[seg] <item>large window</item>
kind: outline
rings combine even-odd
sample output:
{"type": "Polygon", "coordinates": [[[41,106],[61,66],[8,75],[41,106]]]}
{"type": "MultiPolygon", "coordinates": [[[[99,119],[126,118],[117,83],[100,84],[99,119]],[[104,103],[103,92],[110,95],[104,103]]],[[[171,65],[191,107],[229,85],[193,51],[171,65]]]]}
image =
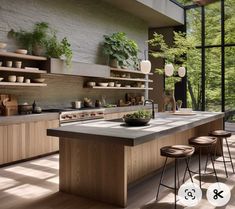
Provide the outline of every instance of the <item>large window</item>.
{"type": "Polygon", "coordinates": [[[188,60],[187,99],[187,105],[195,110],[222,111],[235,111],[235,45],[235,13],[234,0],[226,0],[224,1],[218,1],[215,3],[202,7],[195,6],[185,7],[186,9],[187,35],[196,37],[198,53],[196,54],[187,54],[188,60]]]}

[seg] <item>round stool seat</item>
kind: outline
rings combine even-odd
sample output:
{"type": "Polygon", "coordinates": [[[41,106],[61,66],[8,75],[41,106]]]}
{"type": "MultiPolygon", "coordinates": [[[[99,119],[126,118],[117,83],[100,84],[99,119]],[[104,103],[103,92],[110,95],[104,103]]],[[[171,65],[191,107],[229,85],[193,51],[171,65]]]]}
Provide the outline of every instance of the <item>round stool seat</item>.
{"type": "Polygon", "coordinates": [[[173,158],[185,158],[191,156],[194,152],[195,151],[194,147],[183,145],[175,145],[171,146],[168,146],[162,147],[160,151],[161,151],[161,156],[162,156],[173,158]]]}
{"type": "Polygon", "coordinates": [[[207,147],[212,145],[216,143],[217,142],[217,138],[215,137],[206,136],[203,136],[199,137],[194,137],[190,139],[189,140],[189,144],[195,146],[203,146],[207,147]]]}
{"type": "Polygon", "coordinates": [[[231,133],[227,131],[223,130],[214,130],[216,131],[212,131],[210,134],[210,136],[219,137],[224,138],[222,137],[228,138],[226,137],[231,137],[231,133]]]}

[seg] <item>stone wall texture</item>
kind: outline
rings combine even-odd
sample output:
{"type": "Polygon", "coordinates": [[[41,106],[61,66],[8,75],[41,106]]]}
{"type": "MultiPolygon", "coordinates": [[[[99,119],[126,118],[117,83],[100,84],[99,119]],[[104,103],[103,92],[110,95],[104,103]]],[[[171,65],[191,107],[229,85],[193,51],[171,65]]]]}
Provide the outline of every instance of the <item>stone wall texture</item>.
{"type": "MultiPolygon", "coordinates": [[[[146,41],[148,38],[148,27],[146,22],[132,15],[113,7],[110,5],[99,0],[36,0],[0,0],[0,41],[8,43],[8,51],[14,51],[17,47],[16,43],[7,37],[7,33],[11,28],[16,29],[31,29],[35,22],[40,22],[44,21],[49,23],[51,27],[58,31],[58,37],[61,39],[66,36],[72,45],[74,55],[73,60],[88,63],[106,64],[106,59],[102,53],[101,46],[104,34],[109,34],[120,31],[127,33],[128,37],[136,41],[142,52],[146,47],[146,41]]],[[[83,79],[78,77],[63,76],[63,78],[56,76],[48,76],[51,77],[47,79],[48,87],[44,88],[31,89],[27,88],[7,89],[0,89],[0,93],[11,93],[16,95],[20,102],[26,101],[31,102],[36,98],[41,106],[48,106],[60,104],[62,106],[69,105],[69,102],[76,99],[82,99],[83,96],[98,97],[102,95],[107,95],[107,100],[114,103],[119,97],[123,99],[125,91],[119,91],[114,93],[109,91],[100,91],[96,93],[92,90],[83,89],[83,79]],[[59,93],[55,92],[59,89],[59,93]],[[77,83],[77,85],[72,84],[77,83]]]]}

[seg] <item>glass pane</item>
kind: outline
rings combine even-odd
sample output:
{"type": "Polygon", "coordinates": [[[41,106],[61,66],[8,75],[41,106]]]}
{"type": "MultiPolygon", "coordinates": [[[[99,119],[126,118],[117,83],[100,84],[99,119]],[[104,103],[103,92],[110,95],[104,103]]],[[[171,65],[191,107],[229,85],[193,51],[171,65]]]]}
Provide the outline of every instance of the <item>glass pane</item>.
{"type": "Polygon", "coordinates": [[[205,44],[208,45],[214,45],[221,44],[221,3],[219,2],[215,2],[217,3],[209,4],[209,5],[205,7],[205,44]]]}
{"type": "Polygon", "coordinates": [[[206,105],[206,111],[221,111],[221,49],[219,48],[209,48],[211,49],[206,49],[206,76],[205,88],[206,94],[206,102],[205,107],[206,105]]]}
{"type": "Polygon", "coordinates": [[[187,107],[190,107],[194,109],[192,110],[201,110],[201,50],[199,49],[194,53],[188,53],[187,58],[188,61],[187,66],[187,107]]]}
{"type": "Polygon", "coordinates": [[[226,48],[225,55],[225,110],[228,111],[235,110],[235,61],[234,57],[235,51],[235,47],[228,47],[230,48],[226,48]]]}
{"type": "Polygon", "coordinates": [[[199,46],[201,45],[201,8],[195,8],[197,9],[193,9],[187,10],[187,35],[192,36],[194,37],[196,41],[196,45],[199,46]]]}
{"type": "Polygon", "coordinates": [[[235,43],[235,11],[234,0],[226,0],[225,3],[225,43],[235,43]]]}

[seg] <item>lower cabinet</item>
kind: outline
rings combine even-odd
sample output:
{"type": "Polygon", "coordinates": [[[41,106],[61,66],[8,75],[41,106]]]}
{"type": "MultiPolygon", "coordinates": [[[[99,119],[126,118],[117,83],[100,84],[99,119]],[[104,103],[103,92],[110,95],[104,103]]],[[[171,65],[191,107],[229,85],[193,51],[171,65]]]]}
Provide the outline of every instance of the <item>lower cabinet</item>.
{"type": "Polygon", "coordinates": [[[0,165],[16,161],[38,156],[54,152],[59,150],[59,142],[57,138],[47,136],[46,131],[49,128],[54,128],[59,126],[59,120],[43,120],[41,121],[36,121],[24,123],[5,125],[0,125],[0,165]]]}

